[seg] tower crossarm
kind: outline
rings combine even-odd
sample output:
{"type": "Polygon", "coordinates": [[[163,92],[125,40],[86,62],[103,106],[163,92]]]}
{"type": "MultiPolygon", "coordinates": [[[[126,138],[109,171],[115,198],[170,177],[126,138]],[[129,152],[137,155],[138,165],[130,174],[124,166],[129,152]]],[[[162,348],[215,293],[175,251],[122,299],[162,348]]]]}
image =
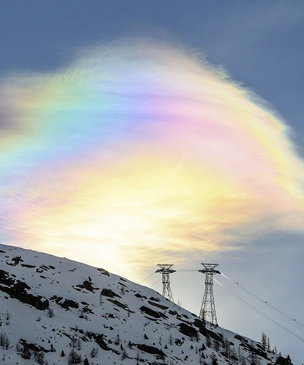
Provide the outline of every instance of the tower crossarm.
{"type": "Polygon", "coordinates": [[[221,274],[221,272],[217,270],[198,270],[199,272],[204,273],[209,273],[213,275],[216,274],[221,274]]]}
{"type": "Polygon", "coordinates": [[[177,271],[170,268],[175,264],[158,264],[156,265],[160,267],[161,268],[155,271],[157,273],[161,272],[172,273],[176,272],[177,271]]]}

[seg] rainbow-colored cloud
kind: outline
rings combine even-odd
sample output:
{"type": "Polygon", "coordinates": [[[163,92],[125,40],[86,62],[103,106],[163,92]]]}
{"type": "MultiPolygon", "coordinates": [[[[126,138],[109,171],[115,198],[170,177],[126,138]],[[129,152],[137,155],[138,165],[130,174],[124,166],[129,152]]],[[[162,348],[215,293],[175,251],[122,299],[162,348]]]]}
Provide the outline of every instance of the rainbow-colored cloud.
{"type": "Polygon", "coordinates": [[[4,243],[19,245],[76,258],[98,265],[116,261],[116,265],[133,263],[140,264],[148,257],[155,259],[155,263],[174,254],[182,256],[185,252],[231,249],[259,234],[278,230],[303,231],[304,213],[304,164],[297,154],[289,136],[288,128],[281,118],[252,93],[232,81],[223,73],[182,49],[154,43],[145,40],[97,47],[84,51],[66,68],[50,74],[14,74],[2,79],[0,90],[0,156],[1,176],[0,183],[1,239],[4,243]]]}

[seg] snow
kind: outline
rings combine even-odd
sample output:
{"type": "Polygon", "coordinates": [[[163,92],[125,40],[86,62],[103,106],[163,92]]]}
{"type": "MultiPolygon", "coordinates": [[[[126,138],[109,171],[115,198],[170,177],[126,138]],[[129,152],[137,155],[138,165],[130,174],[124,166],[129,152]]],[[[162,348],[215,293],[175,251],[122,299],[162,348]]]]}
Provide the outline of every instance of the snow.
{"type": "Polygon", "coordinates": [[[198,317],[170,301],[152,289],[142,286],[104,270],[66,259],[15,247],[0,245],[0,317],[1,325],[0,332],[9,338],[9,349],[0,346],[0,360],[4,364],[35,364],[35,357],[39,352],[30,348],[30,359],[24,359],[21,355],[24,341],[41,347],[45,364],[68,364],[68,358],[72,348],[84,359],[88,359],[90,365],[107,364],[135,364],[139,361],[146,364],[211,364],[215,359],[218,364],[234,364],[233,355],[249,365],[251,359],[251,354],[246,343],[256,349],[262,349],[268,357],[255,356],[261,365],[275,363],[278,355],[271,352],[255,341],[239,336],[232,332],[219,327],[214,328],[207,324],[206,328],[210,335],[221,337],[217,348],[214,339],[208,340],[194,323],[199,320],[198,317]],[[30,289],[25,289],[25,293],[43,297],[40,301],[41,305],[48,306],[42,311],[13,297],[16,295],[7,292],[17,282],[26,283],[30,289]],[[180,330],[183,323],[199,335],[191,337],[180,330]],[[230,344],[231,356],[224,355],[225,350],[221,344],[227,340],[230,344]],[[91,357],[92,349],[98,349],[97,357],[91,357]],[[148,353],[147,349],[158,353],[148,353]],[[61,357],[62,350],[66,356],[61,357]]]}

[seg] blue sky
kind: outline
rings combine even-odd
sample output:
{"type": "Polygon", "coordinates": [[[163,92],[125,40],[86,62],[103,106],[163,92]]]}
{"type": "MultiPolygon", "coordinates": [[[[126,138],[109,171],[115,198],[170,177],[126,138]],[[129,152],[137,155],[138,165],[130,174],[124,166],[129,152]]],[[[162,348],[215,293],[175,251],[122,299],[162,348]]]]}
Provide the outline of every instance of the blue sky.
{"type": "MultiPolygon", "coordinates": [[[[2,1],[0,5],[0,75],[21,70],[31,72],[50,72],[65,66],[76,50],[130,36],[145,36],[166,41],[173,44],[182,44],[194,52],[204,55],[209,62],[217,67],[223,67],[233,79],[252,90],[274,107],[291,127],[291,134],[299,154],[304,158],[304,126],[303,122],[304,110],[303,100],[304,90],[303,58],[304,48],[304,3],[300,1],[164,1],[76,1],[28,1],[2,1]]],[[[234,252],[208,254],[207,259],[220,263],[219,269],[232,279],[289,315],[304,323],[302,305],[304,297],[301,282],[304,274],[303,263],[303,236],[280,233],[254,240],[244,249],[234,252]]],[[[283,354],[289,353],[295,364],[303,363],[303,343],[239,302],[216,283],[215,290],[219,325],[258,339],[263,330],[270,338],[271,344],[276,345],[283,354]]],[[[203,292],[203,279],[199,273],[175,273],[171,280],[174,296],[187,308],[198,313],[203,292]]],[[[160,280],[155,273],[149,284],[160,291],[160,280]]],[[[288,328],[304,338],[304,330],[295,328],[291,324],[288,328]]],[[[193,267],[193,259],[185,269],[200,269],[199,262],[204,261],[204,256],[196,262],[199,267],[193,267]]],[[[152,262],[147,269],[147,276],[154,271],[152,262]]],[[[224,285],[229,284],[222,278],[218,278],[224,285]]]]}

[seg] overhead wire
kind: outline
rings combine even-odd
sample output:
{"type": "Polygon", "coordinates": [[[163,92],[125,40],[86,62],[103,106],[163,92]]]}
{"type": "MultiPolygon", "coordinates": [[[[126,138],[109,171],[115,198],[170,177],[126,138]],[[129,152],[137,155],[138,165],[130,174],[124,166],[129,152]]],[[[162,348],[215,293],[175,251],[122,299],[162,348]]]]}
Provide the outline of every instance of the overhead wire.
{"type": "Polygon", "coordinates": [[[152,273],[142,280],[142,282],[144,282],[151,278],[155,273],[156,272],[152,272],[152,273]]]}
{"type": "Polygon", "coordinates": [[[231,290],[223,284],[214,278],[215,283],[216,282],[223,287],[228,291],[229,291],[231,295],[232,295],[242,302],[247,306],[256,312],[260,314],[260,315],[276,325],[286,332],[290,334],[299,340],[303,342],[304,342],[304,338],[300,336],[286,327],[281,324],[258,309],[253,305],[249,303],[233,291],[231,290]]]}
{"type": "Polygon", "coordinates": [[[245,288],[245,287],[229,278],[228,276],[223,273],[220,274],[239,288],[267,307],[268,307],[268,309],[273,311],[277,315],[286,320],[290,321],[293,325],[297,326],[302,329],[304,328],[304,325],[300,322],[288,315],[269,303],[267,302],[269,301],[264,300],[252,292],[245,288]]]}

